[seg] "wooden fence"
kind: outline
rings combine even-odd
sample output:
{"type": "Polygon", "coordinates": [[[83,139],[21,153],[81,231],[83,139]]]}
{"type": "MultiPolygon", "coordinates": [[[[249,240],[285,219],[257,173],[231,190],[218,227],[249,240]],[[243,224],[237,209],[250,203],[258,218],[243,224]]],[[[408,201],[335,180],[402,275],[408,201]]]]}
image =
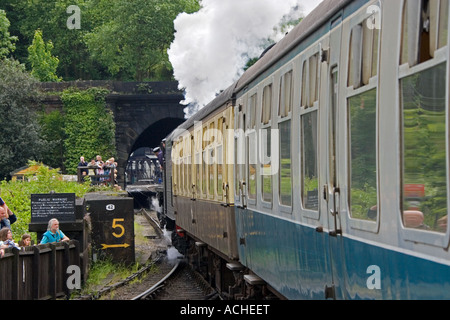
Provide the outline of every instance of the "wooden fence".
{"type": "Polygon", "coordinates": [[[69,266],[76,266],[82,270],[79,241],[75,240],[71,240],[67,242],[53,243],[25,247],[20,249],[12,248],[5,249],[5,254],[0,260],[0,300],[21,300],[44,299],[55,299],[59,297],[68,296],[71,290],[67,284],[67,280],[74,272],[67,272],[69,266]]]}

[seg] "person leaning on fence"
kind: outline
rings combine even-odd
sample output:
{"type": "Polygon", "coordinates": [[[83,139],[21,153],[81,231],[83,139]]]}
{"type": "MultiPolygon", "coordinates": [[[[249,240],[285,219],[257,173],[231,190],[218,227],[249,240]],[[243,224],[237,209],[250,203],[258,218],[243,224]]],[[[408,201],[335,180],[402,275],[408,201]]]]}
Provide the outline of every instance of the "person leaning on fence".
{"type": "Polygon", "coordinates": [[[65,241],[69,241],[70,239],[60,230],[59,229],[59,221],[55,218],[51,218],[53,219],[50,219],[48,224],[47,231],[44,233],[40,243],[41,244],[51,243],[65,241]]]}
{"type": "Polygon", "coordinates": [[[31,244],[31,236],[28,234],[23,234],[21,240],[19,242],[19,246],[22,247],[30,246],[31,244]]]}
{"type": "Polygon", "coordinates": [[[19,246],[14,242],[11,230],[7,227],[5,227],[0,230],[0,240],[3,244],[2,245],[3,248],[14,248],[14,247],[19,249],[19,246]]]}
{"type": "Polygon", "coordinates": [[[0,196],[0,229],[4,227],[6,227],[10,228],[10,225],[16,222],[17,218],[15,215],[9,208],[2,198],[0,196]]]}
{"type": "MultiPolygon", "coordinates": [[[[88,166],[88,162],[86,161],[85,160],[84,156],[81,156],[80,159],[80,163],[79,161],[78,167],[86,167],[88,166]]],[[[81,173],[83,176],[88,175],[88,173],[89,173],[87,168],[82,168],[84,169],[80,169],[81,173]]]]}

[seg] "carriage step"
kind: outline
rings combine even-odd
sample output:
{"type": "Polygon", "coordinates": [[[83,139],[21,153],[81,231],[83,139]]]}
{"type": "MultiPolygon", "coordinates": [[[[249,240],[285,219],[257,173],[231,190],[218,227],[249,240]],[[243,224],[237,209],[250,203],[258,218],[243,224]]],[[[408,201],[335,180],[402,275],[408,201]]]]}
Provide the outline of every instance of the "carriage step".
{"type": "Polygon", "coordinates": [[[226,266],[229,270],[234,271],[242,271],[244,268],[244,266],[239,263],[227,263],[226,266]]]}
{"type": "Polygon", "coordinates": [[[265,283],[265,281],[259,277],[255,275],[244,275],[244,279],[248,284],[253,285],[264,285],[265,283]]]}
{"type": "Polygon", "coordinates": [[[202,247],[206,246],[206,244],[202,242],[195,242],[196,247],[202,247]]]}

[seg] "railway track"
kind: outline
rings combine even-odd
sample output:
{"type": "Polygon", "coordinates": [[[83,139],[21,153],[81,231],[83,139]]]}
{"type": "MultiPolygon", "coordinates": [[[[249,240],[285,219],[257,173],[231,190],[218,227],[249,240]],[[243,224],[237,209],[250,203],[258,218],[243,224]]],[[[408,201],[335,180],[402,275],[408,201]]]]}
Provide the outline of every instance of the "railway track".
{"type": "Polygon", "coordinates": [[[148,238],[148,241],[153,249],[149,260],[144,267],[119,283],[106,286],[98,291],[89,295],[80,297],[81,300],[202,300],[216,297],[215,292],[203,278],[198,274],[184,261],[182,256],[177,252],[175,248],[171,247],[170,240],[164,235],[164,231],[160,229],[159,224],[149,212],[143,210],[139,213],[145,217],[149,225],[157,236],[148,238]]]}
{"type": "MultiPolygon", "coordinates": [[[[175,255],[175,259],[170,257],[174,249],[169,246],[166,251],[166,257],[161,260],[158,266],[159,270],[158,275],[161,276],[161,279],[130,299],[133,300],[203,300],[209,298],[215,297],[215,290],[211,288],[207,282],[198,274],[184,261],[180,259],[181,257],[175,255]]],[[[141,211],[160,237],[164,236],[159,224],[146,210],[141,211]]]]}
{"type": "Polygon", "coordinates": [[[193,270],[189,266],[185,261],[178,261],[176,264],[163,278],[148,289],[132,298],[131,300],[201,300],[214,299],[218,297],[214,289],[213,289],[193,270]]]}

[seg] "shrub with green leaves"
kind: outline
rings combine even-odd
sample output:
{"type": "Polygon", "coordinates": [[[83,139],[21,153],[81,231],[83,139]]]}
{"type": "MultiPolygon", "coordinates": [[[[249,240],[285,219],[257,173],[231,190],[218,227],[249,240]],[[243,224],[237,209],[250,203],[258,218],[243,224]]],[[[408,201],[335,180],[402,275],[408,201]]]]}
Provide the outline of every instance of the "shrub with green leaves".
{"type": "MultiPolygon", "coordinates": [[[[75,193],[76,197],[82,198],[87,192],[94,191],[94,187],[90,185],[90,182],[81,183],[63,180],[63,176],[58,171],[58,169],[51,169],[40,163],[29,161],[29,166],[39,165],[36,173],[32,173],[26,177],[25,181],[9,181],[3,180],[0,185],[0,195],[17,217],[17,221],[11,225],[11,228],[15,241],[18,242],[23,233],[28,233],[28,226],[31,220],[31,194],[39,194],[48,193],[53,190],[56,193],[75,193]]],[[[36,235],[32,233],[32,238],[36,241],[36,235]]]]}
{"type": "Polygon", "coordinates": [[[80,156],[84,156],[87,161],[93,158],[98,154],[104,158],[115,157],[115,124],[112,112],[106,107],[105,98],[109,91],[105,89],[92,88],[82,91],[73,88],[64,91],[61,97],[63,102],[64,122],[65,139],[64,143],[65,155],[65,160],[64,164],[65,170],[68,174],[76,174],[77,167],[80,156]]]}

